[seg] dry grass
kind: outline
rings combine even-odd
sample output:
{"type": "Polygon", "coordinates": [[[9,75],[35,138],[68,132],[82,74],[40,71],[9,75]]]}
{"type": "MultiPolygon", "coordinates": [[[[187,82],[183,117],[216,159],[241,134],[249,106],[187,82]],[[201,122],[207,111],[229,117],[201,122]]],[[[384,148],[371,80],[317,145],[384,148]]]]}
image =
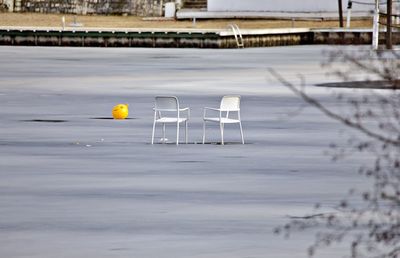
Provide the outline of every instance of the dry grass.
{"type": "MultiPolygon", "coordinates": [[[[86,27],[121,28],[193,28],[193,23],[187,20],[183,21],[144,21],[141,17],[129,16],[101,16],[94,15],[82,16],[78,15],[76,18],[77,22],[81,23],[86,27]]],[[[238,24],[240,28],[249,29],[278,28],[292,27],[331,28],[338,27],[338,21],[295,21],[281,20],[253,19],[230,20],[226,19],[216,19],[212,20],[198,20],[196,24],[196,28],[203,29],[221,29],[226,28],[228,24],[233,23],[238,24]]],[[[74,15],[50,14],[28,13],[0,13],[0,26],[22,26],[55,27],[61,27],[61,17],[65,16],[67,25],[74,21],[74,15]]],[[[372,20],[357,20],[352,22],[352,28],[361,28],[372,27],[372,20]]]]}

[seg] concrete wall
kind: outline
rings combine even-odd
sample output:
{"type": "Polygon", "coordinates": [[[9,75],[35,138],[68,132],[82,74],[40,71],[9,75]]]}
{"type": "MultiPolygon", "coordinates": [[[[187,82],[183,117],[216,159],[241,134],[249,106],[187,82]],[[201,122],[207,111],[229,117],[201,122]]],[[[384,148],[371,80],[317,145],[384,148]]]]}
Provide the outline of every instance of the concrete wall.
{"type": "MultiPolygon", "coordinates": [[[[338,9],[338,0],[208,0],[208,11],[259,11],[282,12],[336,12],[338,9]]],[[[358,10],[363,11],[371,9],[372,10],[374,6],[359,5],[353,4],[353,10],[358,10]]],[[[342,0],[344,10],[347,6],[347,0],[342,0]]],[[[374,0],[359,0],[365,2],[374,3],[374,0]]]]}
{"type": "Polygon", "coordinates": [[[172,2],[175,0],[2,0],[4,1],[13,2],[15,6],[19,6],[13,11],[30,12],[55,13],[91,14],[129,14],[143,16],[163,16],[163,5],[167,2],[172,2]]]}

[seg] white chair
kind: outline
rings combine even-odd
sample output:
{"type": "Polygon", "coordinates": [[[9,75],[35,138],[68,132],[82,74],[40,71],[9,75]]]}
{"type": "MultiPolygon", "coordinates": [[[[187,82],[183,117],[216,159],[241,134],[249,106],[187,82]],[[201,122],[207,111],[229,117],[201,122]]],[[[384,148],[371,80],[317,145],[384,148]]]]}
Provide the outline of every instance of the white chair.
{"type": "Polygon", "coordinates": [[[154,144],[154,140],[156,125],[157,123],[161,123],[163,126],[163,139],[165,144],[166,124],[171,124],[175,123],[177,127],[176,134],[176,145],[180,144],[179,143],[179,139],[180,123],[185,123],[185,139],[186,145],[188,142],[188,130],[187,123],[190,117],[190,109],[186,108],[180,109],[179,104],[178,98],[174,96],[157,96],[155,99],[154,116],[152,136],[151,144],[154,144]],[[181,111],[187,111],[186,117],[181,117],[181,111]]]}
{"type": "Polygon", "coordinates": [[[224,128],[225,124],[232,124],[239,123],[242,144],[244,144],[244,140],[242,127],[240,113],[240,96],[223,96],[220,105],[220,109],[206,107],[204,108],[203,119],[203,145],[205,141],[206,122],[214,122],[219,123],[222,141],[221,142],[224,146],[224,128]],[[219,116],[211,117],[207,117],[207,110],[219,112],[219,116]],[[237,112],[236,118],[230,117],[231,112],[237,112]]]}

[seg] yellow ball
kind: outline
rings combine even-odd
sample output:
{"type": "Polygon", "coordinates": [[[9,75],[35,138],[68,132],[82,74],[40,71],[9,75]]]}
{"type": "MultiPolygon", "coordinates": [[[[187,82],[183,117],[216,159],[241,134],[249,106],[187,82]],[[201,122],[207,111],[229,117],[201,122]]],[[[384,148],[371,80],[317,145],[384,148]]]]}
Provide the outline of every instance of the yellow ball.
{"type": "Polygon", "coordinates": [[[124,118],[128,117],[128,104],[119,104],[115,106],[114,105],[112,112],[113,118],[116,119],[126,119],[124,118]]]}

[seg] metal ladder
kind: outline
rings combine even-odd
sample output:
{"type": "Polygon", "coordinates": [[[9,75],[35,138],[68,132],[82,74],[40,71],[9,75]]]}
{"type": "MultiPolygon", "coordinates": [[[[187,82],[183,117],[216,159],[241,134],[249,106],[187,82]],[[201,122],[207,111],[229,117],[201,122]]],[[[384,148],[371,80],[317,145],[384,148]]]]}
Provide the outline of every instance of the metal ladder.
{"type": "Polygon", "coordinates": [[[242,34],[237,24],[229,24],[228,27],[229,28],[231,29],[234,35],[237,45],[238,48],[244,48],[244,43],[243,39],[242,34]]]}

